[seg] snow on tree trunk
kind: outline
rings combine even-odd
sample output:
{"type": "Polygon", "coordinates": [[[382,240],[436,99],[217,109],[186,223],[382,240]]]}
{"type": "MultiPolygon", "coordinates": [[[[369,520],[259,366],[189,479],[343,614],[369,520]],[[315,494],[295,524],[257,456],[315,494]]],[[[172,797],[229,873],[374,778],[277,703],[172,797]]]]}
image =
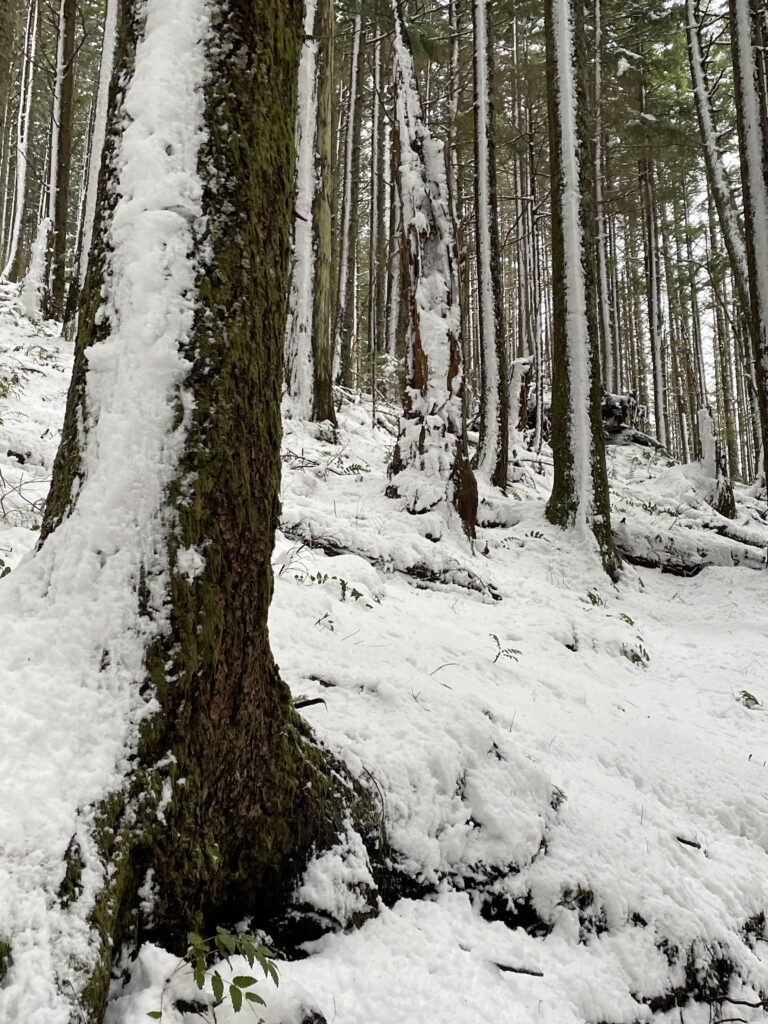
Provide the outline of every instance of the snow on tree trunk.
{"type": "Polygon", "coordinates": [[[602,75],[603,48],[602,41],[602,13],[600,0],[595,0],[594,10],[595,26],[595,65],[594,78],[596,123],[595,136],[595,181],[597,226],[596,245],[598,266],[599,304],[599,319],[601,336],[602,378],[605,388],[610,392],[618,392],[619,387],[614,356],[614,343],[608,283],[606,241],[606,223],[603,194],[605,169],[604,150],[602,75]]]}
{"type": "Polygon", "coordinates": [[[271,555],[279,512],[280,395],[293,196],[284,168],[293,166],[296,86],[301,39],[301,4],[287,0],[123,0],[108,144],[62,441],[58,451],[39,551],[3,585],[0,608],[4,663],[17,665],[2,693],[6,707],[19,709],[13,745],[2,754],[24,767],[23,789],[0,786],[0,820],[13,823],[0,856],[0,938],[9,942],[14,965],[0,992],[0,1020],[101,1023],[114,953],[148,934],[183,951],[188,928],[208,931],[258,911],[265,924],[281,911],[312,850],[333,844],[347,814],[370,813],[369,803],[336,763],[312,742],[271,657],[266,619],[272,591],[271,555]],[[36,710],[51,706],[44,742],[36,710]],[[152,882],[151,919],[138,893],[152,882]]]}
{"type": "Polygon", "coordinates": [[[552,198],[553,317],[553,358],[552,440],[555,478],[547,515],[552,522],[573,530],[581,541],[594,536],[605,570],[614,575],[620,563],[612,538],[602,425],[594,255],[595,217],[585,112],[583,7],[575,0],[546,0],[546,26],[552,198]]]}
{"type": "Polygon", "coordinates": [[[370,211],[368,313],[368,335],[372,404],[372,424],[376,425],[377,405],[377,357],[381,341],[379,334],[379,312],[381,296],[381,278],[379,268],[382,222],[381,192],[382,188],[380,161],[382,157],[382,125],[380,95],[381,91],[381,80],[382,50],[381,37],[377,35],[374,45],[373,60],[371,146],[370,178],[371,182],[370,211]]]}
{"type": "MultiPolygon", "coordinates": [[[[657,438],[664,447],[668,447],[667,406],[665,367],[664,332],[662,306],[660,257],[659,250],[654,162],[646,157],[641,163],[641,182],[645,219],[645,244],[648,314],[654,389],[654,413],[657,438]]],[[[642,94],[646,93],[643,85],[642,94]]]]}
{"type": "Polygon", "coordinates": [[[351,66],[342,198],[340,264],[334,335],[333,379],[349,387],[352,383],[352,362],[351,358],[352,338],[356,323],[354,312],[354,288],[357,211],[359,183],[359,138],[362,108],[361,85],[362,62],[361,57],[362,35],[362,15],[357,13],[354,21],[352,61],[351,66]]]}
{"type": "Polygon", "coordinates": [[[30,264],[21,289],[21,305],[28,317],[35,323],[40,320],[46,288],[46,275],[47,261],[52,223],[50,218],[44,218],[39,224],[36,238],[32,248],[30,264]]]}
{"type": "Polygon", "coordinates": [[[317,0],[305,0],[304,41],[301,54],[298,79],[298,100],[295,135],[296,143],[296,190],[293,247],[284,358],[287,393],[284,408],[288,414],[304,419],[310,419],[313,403],[314,362],[312,344],[314,313],[314,285],[317,251],[313,212],[316,193],[323,185],[317,161],[318,65],[317,59],[319,44],[315,32],[317,13],[317,0]]]}
{"type": "Polygon", "coordinates": [[[768,135],[763,52],[768,41],[765,37],[758,4],[753,0],[730,0],[730,17],[739,140],[751,301],[752,338],[754,347],[756,384],[761,417],[762,471],[764,484],[768,484],[768,135]]]}
{"type": "Polygon", "coordinates": [[[714,480],[717,475],[716,441],[711,417],[707,409],[700,409],[697,414],[702,454],[701,461],[704,475],[714,480]]]}
{"type": "Polygon", "coordinates": [[[402,217],[408,276],[408,319],[404,410],[392,466],[392,479],[387,494],[404,498],[408,511],[418,514],[435,508],[456,509],[468,535],[474,536],[477,505],[476,481],[469,467],[463,438],[462,405],[464,382],[462,359],[458,264],[454,227],[452,222],[443,144],[434,138],[425,124],[413,60],[400,0],[391,0],[395,23],[396,116],[399,136],[402,217]]]}
{"type": "Polygon", "coordinates": [[[54,122],[50,147],[49,214],[52,224],[50,262],[50,287],[44,299],[48,317],[63,320],[65,309],[66,277],[66,262],[73,140],[75,32],[77,15],[77,0],[62,0],[59,13],[54,122]]]}
{"type": "Polygon", "coordinates": [[[16,179],[15,183],[14,214],[5,266],[0,274],[0,278],[6,278],[11,274],[17,257],[22,225],[24,217],[27,179],[27,162],[30,132],[30,119],[32,104],[39,12],[37,0],[33,0],[28,13],[25,34],[25,46],[21,80],[16,145],[16,179]]]}
{"type": "Polygon", "coordinates": [[[477,470],[500,488],[506,487],[508,455],[508,358],[504,324],[496,190],[495,123],[493,99],[493,60],[492,41],[486,0],[473,0],[475,119],[475,201],[481,368],[480,432],[477,456],[477,470]]]}
{"type": "Polygon", "coordinates": [[[83,287],[88,269],[102,162],[106,135],[110,85],[112,78],[117,34],[118,0],[107,0],[104,21],[100,70],[97,91],[93,130],[87,174],[86,194],[83,212],[83,221],[82,244],[79,263],[79,288],[83,287]]]}

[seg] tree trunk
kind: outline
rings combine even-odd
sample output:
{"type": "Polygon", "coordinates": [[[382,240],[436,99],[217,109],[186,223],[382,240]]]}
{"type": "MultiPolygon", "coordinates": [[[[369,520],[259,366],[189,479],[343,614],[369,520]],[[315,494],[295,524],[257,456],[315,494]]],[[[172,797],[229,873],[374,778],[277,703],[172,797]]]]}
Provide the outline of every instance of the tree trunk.
{"type": "Polygon", "coordinates": [[[493,93],[493,36],[486,0],[473,0],[475,121],[475,217],[477,245],[481,374],[480,428],[476,468],[489,478],[494,486],[506,488],[509,436],[508,380],[509,370],[503,311],[496,186],[495,119],[493,93]]]}
{"type": "Polygon", "coordinates": [[[355,18],[352,60],[350,72],[349,104],[343,178],[339,280],[334,337],[334,378],[348,388],[353,385],[352,340],[355,329],[355,309],[354,286],[356,259],[360,165],[360,151],[359,142],[362,122],[363,44],[362,16],[358,13],[355,18]]]}
{"type": "Polygon", "coordinates": [[[764,50],[767,42],[757,0],[731,0],[729,4],[737,117],[746,231],[747,259],[751,297],[751,317],[757,391],[761,422],[762,472],[764,485],[768,485],[768,110],[766,105],[764,50]]]}
{"type": "Polygon", "coordinates": [[[304,40],[299,69],[299,98],[296,127],[296,205],[285,353],[285,372],[289,410],[300,418],[336,422],[332,391],[332,356],[330,326],[331,273],[331,195],[333,30],[334,26],[333,0],[307,0],[305,7],[304,40]]]}
{"type": "Polygon", "coordinates": [[[443,144],[434,139],[424,122],[413,58],[400,0],[391,0],[395,23],[395,66],[403,231],[408,273],[408,325],[404,410],[392,466],[392,479],[387,494],[404,498],[409,512],[422,513],[434,508],[455,509],[468,535],[474,537],[477,506],[477,485],[469,466],[463,434],[462,405],[464,382],[462,359],[458,256],[451,212],[443,144]]]}
{"type": "Polygon", "coordinates": [[[584,11],[578,0],[547,0],[545,9],[551,165],[553,293],[552,410],[552,441],[555,477],[547,514],[551,522],[574,530],[586,541],[589,531],[594,535],[604,568],[614,576],[621,564],[612,539],[602,422],[595,270],[595,221],[592,156],[589,149],[586,122],[584,11]]]}
{"type": "Polygon", "coordinates": [[[74,991],[87,1022],[101,1022],[113,952],[147,934],[182,952],[188,928],[208,929],[255,913],[265,925],[285,908],[293,882],[312,852],[335,841],[346,815],[368,815],[368,799],[315,743],[297,713],[271,655],[266,621],[272,590],[271,554],[279,510],[282,359],[293,205],[294,120],[302,19],[301,0],[122,1],[106,160],[77,337],[75,370],[38,554],[52,581],[50,600],[68,600],[89,611],[107,599],[122,611],[120,621],[107,620],[100,652],[82,656],[82,686],[98,690],[109,681],[129,695],[137,716],[125,739],[129,755],[123,785],[93,807],[80,808],[80,842],[68,857],[66,905],[95,929],[100,945],[96,966],[78,978],[74,991]],[[85,595],[67,575],[70,551],[94,566],[85,595]],[[151,870],[156,897],[150,921],[139,908],[138,890],[151,870]],[[84,863],[106,879],[96,895],[82,894],[79,878],[84,863]],[[158,174],[167,184],[160,196],[153,185],[158,174]]]}

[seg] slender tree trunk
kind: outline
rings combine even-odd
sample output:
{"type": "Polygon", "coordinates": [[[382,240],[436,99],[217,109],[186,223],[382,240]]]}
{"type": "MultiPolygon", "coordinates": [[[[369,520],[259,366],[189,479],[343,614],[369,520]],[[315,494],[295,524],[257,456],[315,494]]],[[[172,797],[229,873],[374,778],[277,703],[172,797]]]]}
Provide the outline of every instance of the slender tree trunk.
{"type": "Polygon", "coordinates": [[[553,283],[552,438],[555,477],[547,514],[552,523],[575,530],[584,541],[590,532],[594,535],[604,568],[614,576],[621,564],[611,534],[609,497],[603,437],[595,271],[595,219],[593,181],[594,166],[588,143],[585,67],[584,10],[579,0],[547,0],[545,7],[551,166],[553,283]]]}
{"type": "Polygon", "coordinates": [[[77,14],[77,0],[61,0],[59,19],[55,94],[52,121],[49,215],[51,222],[50,279],[44,311],[49,318],[63,320],[65,309],[66,277],[66,260],[68,233],[68,216],[70,200],[70,184],[73,143],[75,65],[75,33],[77,14]]]}
{"type": "Polygon", "coordinates": [[[14,207],[5,264],[0,276],[18,279],[19,255],[20,244],[26,206],[31,113],[32,109],[34,78],[34,67],[38,34],[38,22],[39,10],[37,0],[33,0],[29,8],[24,36],[24,53],[21,76],[15,159],[16,175],[14,190],[14,207]]]}
{"type": "Polygon", "coordinates": [[[304,42],[300,61],[296,134],[296,203],[284,364],[287,393],[287,409],[299,418],[336,421],[332,392],[330,316],[331,280],[331,122],[333,41],[333,0],[305,0],[304,42]]]}
{"type": "Polygon", "coordinates": [[[350,73],[349,100],[343,182],[341,228],[340,267],[334,338],[334,379],[340,381],[346,388],[353,385],[352,341],[356,326],[354,287],[359,201],[360,151],[359,142],[362,120],[362,100],[363,68],[362,51],[364,40],[362,17],[359,13],[355,16],[353,49],[350,73]]]}
{"type": "Polygon", "coordinates": [[[505,488],[507,480],[509,420],[508,397],[508,357],[504,323],[497,207],[495,140],[495,119],[493,93],[493,38],[486,0],[473,0],[475,119],[475,219],[477,240],[481,374],[480,429],[477,457],[477,469],[497,487],[505,488]]]}

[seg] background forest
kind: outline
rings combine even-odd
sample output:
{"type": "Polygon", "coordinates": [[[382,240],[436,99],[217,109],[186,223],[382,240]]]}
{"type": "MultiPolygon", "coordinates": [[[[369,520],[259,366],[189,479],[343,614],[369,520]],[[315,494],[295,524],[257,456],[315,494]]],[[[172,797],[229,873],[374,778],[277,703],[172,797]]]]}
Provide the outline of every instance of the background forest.
{"type": "MultiPolygon", "coordinates": [[[[755,373],[731,42],[725,5],[593,3],[585,16],[588,123],[595,164],[596,246],[601,366],[605,391],[634,397],[632,417],[684,463],[701,455],[698,410],[710,409],[727,477],[754,480],[761,452],[760,373],[755,373]]],[[[498,278],[499,319],[508,360],[528,360],[517,371],[525,376],[538,448],[549,409],[541,394],[550,388],[553,325],[550,214],[550,157],[543,11],[540,4],[496,2],[488,6],[486,46],[477,41],[470,4],[408,4],[407,15],[427,127],[446,143],[461,265],[461,301],[470,426],[482,412],[484,358],[481,345],[483,260],[498,278]],[[483,201],[495,210],[499,236],[486,256],[478,244],[477,174],[489,160],[494,172],[483,201]],[[480,72],[488,81],[491,106],[483,124],[474,116],[480,72]]],[[[322,165],[324,200],[316,242],[316,330],[307,327],[307,298],[294,283],[287,361],[289,393],[308,410],[312,404],[299,337],[310,337],[318,353],[335,352],[334,376],[341,384],[397,398],[405,349],[406,307],[402,291],[402,258],[391,12],[387,3],[331,4],[309,4],[305,27],[318,38],[313,84],[304,99],[320,109],[317,159],[322,165]]],[[[3,200],[0,241],[6,278],[26,282],[25,303],[31,313],[73,320],[87,259],[105,111],[98,101],[105,5],[97,2],[23,4],[8,0],[3,13],[4,52],[0,96],[4,116],[0,172],[3,200]]],[[[314,398],[317,418],[327,418],[331,391],[328,371],[314,398]]]]}

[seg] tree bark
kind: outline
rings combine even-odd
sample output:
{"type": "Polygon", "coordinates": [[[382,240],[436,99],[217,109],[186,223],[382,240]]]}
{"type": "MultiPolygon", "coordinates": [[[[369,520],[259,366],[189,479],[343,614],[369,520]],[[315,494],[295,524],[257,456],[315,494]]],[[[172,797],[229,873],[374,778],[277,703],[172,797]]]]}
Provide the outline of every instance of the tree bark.
{"type": "Polygon", "coordinates": [[[730,0],[729,7],[734,70],[735,92],[745,216],[748,273],[750,281],[752,337],[754,351],[756,386],[761,419],[762,473],[764,485],[768,486],[768,117],[764,53],[767,42],[757,0],[730,0]]]}
{"type": "Polygon", "coordinates": [[[475,219],[478,272],[481,383],[480,426],[476,468],[488,477],[495,486],[504,489],[507,482],[509,426],[508,389],[509,363],[503,311],[496,178],[495,131],[495,115],[493,93],[493,72],[494,64],[492,27],[486,0],[473,0],[475,123],[475,219]]]}
{"type": "MultiPolygon", "coordinates": [[[[200,199],[182,197],[190,207],[146,211],[146,215],[192,243],[176,256],[195,278],[174,300],[185,315],[170,315],[161,340],[182,366],[183,379],[162,410],[182,439],[169,469],[162,503],[150,517],[160,534],[150,550],[127,552],[136,564],[125,580],[136,609],[135,629],[144,639],[143,669],[125,682],[157,707],[142,720],[123,787],[94,808],[82,809],[106,879],[87,915],[100,943],[97,965],[83,978],[77,1001],[88,1024],[101,1022],[113,952],[148,935],[182,952],[190,927],[202,932],[252,913],[267,926],[285,908],[293,883],[312,853],[335,841],[346,816],[369,819],[369,799],[312,737],[297,714],[271,654],[266,619],[273,588],[270,560],[279,511],[282,361],[293,203],[292,179],[284,169],[293,166],[297,71],[302,34],[301,0],[222,0],[209,7],[212,32],[204,50],[204,137],[185,171],[199,174],[200,199]],[[150,921],[139,909],[138,889],[151,869],[157,896],[150,921]],[[158,819],[158,801],[164,786],[170,797],[158,819]]],[[[93,397],[85,364],[110,358],[109,341],[116,330],[124,348],[147,340],[119,334],[126,313],[120,299],[131,280],[120,280],[122,237],[115,224],[131,184],[123,181],[121,146],[132,80],[150,64],[142,51],[146,19],[176,11],[159,0],[123,0],[111,94],[107,157],[77,337],[75,368],[38,557],[57,551],[72,519],[93,499],[93,431],[102,444],[121,429],[93,397]]],[[[168,143],[166,119],[159,117],[148,140],[157,159],[182,159],[168,143]]],[[[78,856],[70,860],[71,903],[78,902],[78,856]]],[[[106,667],[121,660],[111,636],[101,659],[106,667]]],[[[189,18],[200,18],[200,4],[185,0],[189,18]]]]}
{"type": "Polygon", "coordinates": [[[464,385],[461,337],[460,292],[456,238],[451,213],[444,149],[425,126],[411,48],[400,0],[391,0],[395,24],[395,65],[403,231],[408,273],[408,322],[404,413],[391,469],[392,479],[387,494],[404,498],[409,512],[422,513],[434,509],[456,510],[468,536],[474,536],[477,510],[477,485],[468,463],[463,431],[462,408],[464,385]]]}
{"type": "Polygon", "coordinates": [[[553,291],[552,390],[552,441],[555,477],[547,514],[551,522],[575,530],[582,540],[593,534],[605,571],[614,576],[621,563],[612,538],[602,422],[598,327],[596,303],[595,215],[593,181],[594,165],[588,142],[585,77],[584,11],[579,0],[547,0],[545,11],[551,163],[553,291]]]}

